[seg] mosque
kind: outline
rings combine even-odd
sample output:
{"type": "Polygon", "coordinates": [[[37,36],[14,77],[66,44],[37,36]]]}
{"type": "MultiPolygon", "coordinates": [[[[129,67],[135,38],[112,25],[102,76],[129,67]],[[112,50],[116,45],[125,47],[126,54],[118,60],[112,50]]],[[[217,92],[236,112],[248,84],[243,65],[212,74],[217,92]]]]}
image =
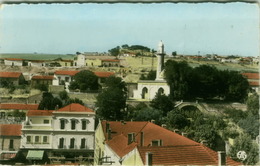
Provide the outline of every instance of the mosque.
{"type": "Polygon", "coordinates": [[[160,41],[158,45],[157,55],[157,66],[156,79],[154,80],[139,80],[137,84],[137,88],[138,89],[134,90],[133,99],[145,100],[149,100],[147,101],[154,99],[154,98],[157,93],[166,95],[167,97],[170,93],[170,88],[165,79],[164,78],[164,58],[165,54],[164,49],[164,45],[162,41],[160,41]]]}

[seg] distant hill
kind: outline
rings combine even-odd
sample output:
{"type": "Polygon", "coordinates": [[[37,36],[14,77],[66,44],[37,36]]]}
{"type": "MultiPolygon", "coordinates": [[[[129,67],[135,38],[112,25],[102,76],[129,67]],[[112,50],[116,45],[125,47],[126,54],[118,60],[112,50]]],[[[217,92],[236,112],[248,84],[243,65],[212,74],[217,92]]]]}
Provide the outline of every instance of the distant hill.
{"type": "Polygon", "coordinates": [[[71,54],[48,54],[34,53],[36,54],[31,53],[25,54],[27,53],[22,54],[12,53],[8,54],[10,53],[6,53],[4,54],[0,54],[0,58],[18,58],[30,60],[52,60],[60,58],[64,59],[68,59],[72,60],[75,55],[71,54]]]}

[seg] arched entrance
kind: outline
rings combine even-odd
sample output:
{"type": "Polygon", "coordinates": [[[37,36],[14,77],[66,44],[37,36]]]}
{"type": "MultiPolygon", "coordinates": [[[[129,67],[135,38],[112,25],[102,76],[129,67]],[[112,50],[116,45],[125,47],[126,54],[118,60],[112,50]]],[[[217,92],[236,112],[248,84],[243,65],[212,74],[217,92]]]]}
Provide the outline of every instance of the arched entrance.
{"type": "Polygon", "coordinates": [[[160,95],[163,95],[164,93],[164,89],[163,88],[159,88],[157,93],[160,95]]]}
{"type": "Polygon", "coordinates": [[[147,87],[144,87],[142,90],[142,99],[147,99],[148,97],[148,91],[147,87]]]}

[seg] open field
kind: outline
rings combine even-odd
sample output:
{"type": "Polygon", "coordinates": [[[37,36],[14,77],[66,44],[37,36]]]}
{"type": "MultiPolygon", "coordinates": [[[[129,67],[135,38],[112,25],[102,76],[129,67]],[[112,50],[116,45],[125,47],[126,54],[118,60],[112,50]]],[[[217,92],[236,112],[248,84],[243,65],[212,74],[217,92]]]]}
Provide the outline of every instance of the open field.
{"type": "Polygon", "coordinates": [[[0,58],[19,58],[29,60],[53,60],[59,58],[72,60],[75,55],[69,54],[65,55],[59,54],[39,54],[41,53],[37,54],[36,53],[34,54],[29,53],[27,54],[0,54],[0,58]]]}

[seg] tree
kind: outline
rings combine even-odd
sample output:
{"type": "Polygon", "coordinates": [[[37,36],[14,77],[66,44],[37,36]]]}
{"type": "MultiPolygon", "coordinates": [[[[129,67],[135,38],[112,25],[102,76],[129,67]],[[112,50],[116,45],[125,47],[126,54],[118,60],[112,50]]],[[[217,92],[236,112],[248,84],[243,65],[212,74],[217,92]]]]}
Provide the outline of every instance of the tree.
{"type": "Polygon", "coordinates": [[[247,109],[252,115],[259,116],[259,112],[258,114],[259,108],[259,95],[255,93],[254,94],[248,97],[246,102],[247,106],[247,109]]]}
{"type": "Polygon", "coordinates": [[[120,51],[120,46],[118,46],[109,50],[108,51],[111,55],[117,57],[119,55],[120,51]]]}
{"type": "Polygon", "coordinates": [[[157,125],[158,123],[158,125],[162,123],[162,117],[163,119],[162,111],[157,109],[146,107],[147,108],[143,108],[140,110],[136,111],[134,116],[133,119],[133,120],[138,121],[149,121],[154,120],[157,125]]]}
{"type": "Polygon", "coordinates": [[[80,104],[84,106],[84,102],[81,100],[77,98],[71,99],[70,97],[67,101],[66,99],[64,106],[66,106],[72,103],[76,103],[80,104]]]}
{"type": "Polygon", "coordinates": [[[123,49],[128,49],[130,47],[126,44],[125,44],[121,46],[123,49]]]}
{"type": "Polygon", "coordinates": [[[82,90],[80,91],[93,90],[97,90],[98,88],[98,77],[91,71],[87,70],[83,70],[81,71],[74,76],[74,82],[73,80],[69,87],[69,88],[73,90],[78,89],[82,90]]]}
{"type": "Polygon", "coordinates": [[[125,118],[126,112],[125,110],[126,106],[126,97],[127,99],[126,90],[127,90],[125,84],[121,78],[117,77],[110,77],[106,80],[105,85],[105,87],[101,93],[97,96],[97,100],[96,104],[97,110],[97,116],[100,118],[108,120],[121,120],[125,118]]]}
{"type": "Polygon", "coordinates": [[[177,110],[175,110],[177,109],[173,110],[169,112],[168,113],[166,119],[167,126],[169,126],[169,128],[176,129],[180,130],[186,128],[184,127],[188,127],[190,125],[190,121],[181,113],[177,110]]]}
{"type": "Polygon", "coordinates": [[[59,92],[59,96],[61,100],[68,100],[69,98],[68,93],[65,91],[61,91],[63,92],[59,92]]]}
{"type": "Polygon", "coordinates": [[[190,81],[190,74],[192,69],[188,64],[186,61],[178,62],[172,60],[168,60],[165,64],[165,78],[170,87],[170,95],[173,99],[178,100],[184,99],[188,99],[191,97],[189,93],[190,87],[189,79],[190,81]]]}
{"type": "Polygon", "coordinates": [[[172,56],[176,56],[177,54],[177,52],[175,50],[173,53],[172,51],[172,56]]]}
{"type": "Polygon", "coordinates": [[[150,106],[154,108],[155,109],[161,110],[162,111],[164,116],[166,116],[168,112],[172,110],[173,108],[173,104],[171,100],[170,101],[169,97],[163,94],[161,94],[157,93],[154,99],[150,102],[150,106]]]}
{"type": "Polygon", "coordinates": [[[41,110],[53,110],[57,108],[58,106],[58,108],[62,107],[62,102],[59,98],[55,97],[54,98],[52,94],[48,92],[44,92],[42,95],[42,99],[40,103],[39,102],[39,106],[38,109],[41,110]]]}
{"type": "Polygon", "coordinates": [[[253,165],[257,163],[258,161],[258,148],[259,148],[257,144],[253,142],[252,141],[250,137],[246,134],[242,134],[237,138],[235,139],[234,144],[230,149],[229,154],[234,160],[242,162],[247,165],[253,165]],[[237,158],[237,153],[240,151],[245,151],[247,155],[247,158],[243,161],[242,161],[237,158]]]}
{"type": "Polygon", "coordinates": [[[239,126],[243,129],[250,135],[252,139],[255,139],[259,134],[259,121],[258,117],[251,114],[249,114],[245,119],[241,119],[238,123],[239,126]]]}
{"type": "Polygon", "coordinates": [[[155,80],[156,78],[156,71],[152,70],[151,69],[147,75],[146,77],[144,74],[141,75],[140,80],[155,80]]]}

